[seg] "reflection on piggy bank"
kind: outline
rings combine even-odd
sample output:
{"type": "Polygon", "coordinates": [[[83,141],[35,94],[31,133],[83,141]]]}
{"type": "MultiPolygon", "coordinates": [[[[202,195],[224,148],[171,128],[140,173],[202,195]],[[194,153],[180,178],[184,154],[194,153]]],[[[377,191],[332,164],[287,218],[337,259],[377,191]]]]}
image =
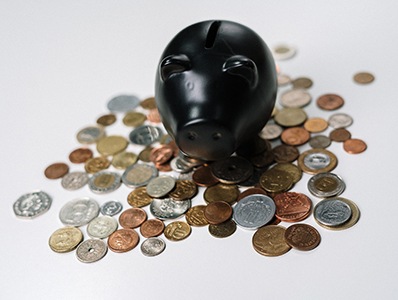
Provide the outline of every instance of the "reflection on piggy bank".
{"type": "Polygon", "coordinates": [[[158,108],[164,125],[169,134],[174,138],[181,151],[188,156],[204,160],[211,161],[226,158],[235,152],[238,147],[256,137],[268,120],[274,107],[277,89],[277,83],[275,66],[271,53],[261,37],[252,30],[240,24],[228,21],[204,21],[190,26],[184,29],[175,36],[167,46],[161,57],[156,76],[155,96],[158,108]]]}

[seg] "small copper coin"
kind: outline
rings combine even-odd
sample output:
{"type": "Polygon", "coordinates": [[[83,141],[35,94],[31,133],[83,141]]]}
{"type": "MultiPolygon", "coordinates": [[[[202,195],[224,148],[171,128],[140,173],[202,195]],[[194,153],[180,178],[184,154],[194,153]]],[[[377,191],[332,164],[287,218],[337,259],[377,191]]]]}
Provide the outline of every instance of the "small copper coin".
{"type": "Polygon", "coordinates": [[[173,222],[168,224],[165,229],[164,232],[165,237],[169,240],[174,241],[180,241],[188,237],[189,236],[191,232],[191,228],[189,224],[185,222],[179,221],[175,221],[173,222]]]}
{"type": "Polygon", "coordinates": [[[316,102],[319,108],[326,110],[335,110],[339,108],[344,105],[344,100],[341,96],[334,94],[324,94],[319,97],[316,102]]]}
{"type": "Polygon", "coordinates": [[[208,225],[209,223],[205,217],[204,213],[205,211],[206,206],[204,205],[199,205],[191,207],[186,213],[185,216],[186,220],[189,225],[194,226],[200,227],[208,225]]]}
{"type": "Polygon", "coordinates": [[[310,133],[305,129],[301,127],[291,127],[284,130],[281,135],[281,139],[285,144],[293,146],[298,146],[306,143],[310,138],[310,133]]]}
{"type": "Polygon", "coordinates": [[[285,228],[281,226],[277,225],[269,225],[261,227],[257,230],[253,236],[252,241],[253,248],[261,255],[270,256],[278,256],[284,254],[290,250],[291,246],[286,243],[285,237],[285,228]]]}
{"type": "Polygon", "coordinates": [[[272,149],[273,155],[274,153],[274,158],[275,162],[280,163],[285,163],[292,162],[298,158],[300,154],[297,148],[293,146],[287,145],[282,144],[272,149]]]}
{"type": "Polygon", "coordinates": [[[56,163],[52,164],[47,167],[44,172],[45,176],[49,179],[56,179],[61,178],[69,172],[69,167],[67,164],[63,163],[56,163]]]}
{"type": "Polygon", "coordinates": [[[161,117],[159,112],[157,108],[153,109],[151,109],[147,115],[147,118],[150,122],[155,123],[161,123],[161,117]]]}
{"type": "Polygon", "coordinates": [[[309,118],[304,124],[304,128],[308,131],[312,133],[318,133],[323,131],[327,129],[328,127],[328,123],[325,119],[321,118],[309,118]]]}
{"type": "Polygon", "coordinates": [[[164,222],[158,219],[149,219],[142,223],[142,224],[140,228],[140,232],[142,235],[143,236],[147,238],[151,237],[155,237],[161,235],[163,232],[165,227],[164,222]]]}
{"type": "Polygon", "coordinates": [[[289,222],[297,222],[302,220],[309,216],[311,211],[312,203],[309,197],[301,193],[291,192],[287,192],[276,195],[274,199],[276,207],[276,214],[275,212],[276,217],[282,221],[289,222]]]}
{"type": "Polygon", "coordinates": [[[217,178],[215,178],[211,170],[210,166],[206,165],[204,165],[195,170],[193,174],[192,173],[192,178],[193,180],[197,185],[207,187],[212,186],[218,183],[219,182],[217,178]]]}
{"type": "Polygon", "coordinates": [[[70,153],[69,158],[69,160],[73,163],[83,163],[87,161],[89,159],[93,157],[93,153],[90,149],[86,148],[78,148],[70,153]]]}
{"type": "Polygon", "coordinates": [[[367,149],[367,145],[363,140],[359,139],[349,139],[345,141],[344,142],[343,147],[346,152],[352,154],[358,154],[363,152],[367,149]]]}
{"type": "Polygon", "coordinates": [[[360,73],[356,73],[353,78],[356,83],[363,84],[368,84],[374,81],[375,77],[371,73],[365,72],[358,72],[360,73]]]}
{"type": "Polygon", "coordinates": [[[209,187],[206,188],[203,195],[205,202],[209,203],[217,201],[224,201],[232,205],[235,203],[238,197],[240,192],[238,186],[234,185],[229,185],[220,183],[213,186],[209,187]]]}
{"type": "Polygon", "coordinates": [[[204,213],[205,217],[209,223],[210,224],[216,224],[214,225],[220,224],[226,221],[231,218],[232,214],[233,211],[231,206],[227,202],[221,201],[217,201],[215,202],[209,203],[206,207],[204,213]]]}
{"type": "Polygon", "coordinates": [[[169,161],[173,156],[174,152],[173,148],[171,146],[167,145],[161,145],[161,146],[154,148],[151,150],[149,159],[156,165],[162,165],[169,161]]]}
{"type": "Polygon", "coordinates": [[[263,189],[254,187],[253,188],[249,188],[241,193],[238,198],[237,201],[239,201],[247,196],[255,194],[260,194],[267,195],[267,194],[263,189]]]}
{"type": "Polygon", "coordinates": [[[334,129],[334,130],[330,132],[329,137],[332,141],[339,142],[343,142],[351,138],[351,134],[347,129],[343,128],[337,128],[339,129],[334,129]]]}
{"type": "Polygon", "coordinates": [[[137,246],[139,241],[139,236],[135,230],[133,229],[119,229],[111,234],[108,238],[108,241],[107,241],[109,249],[115,252],[119,253],[126,252],[131,250],[137,246]]]}
{"type": "Polygon", "coordinates": [[[127,229],[131,229],[139,227],[141,224],[145,222],[147,218],[147,214],[146,213],[143,209],[139,208],[132,208],[125,210],[119,217],[119,222],[122,227],[127,229]]]}
{"type": "Polygon", "coordinates": [[[232,156],[226,159],[218,161],[212,163],[210,167],[213,174],[220,182],[227,184],[236,184],[244,181],[248,179],[252,175],[253,171],[253,167],[251,163],[246,159],[242,157],[236,156],[232,156]]]}
{"type": "Polygon", "coordinates": [[[114,124],[116,120],[116,116],[113,114],[107,114],[102,116],[97,119],[97,124],[104,126],[108,126],[114,124]]]}
{"type": "Polygon", "coordinates": [[[318,231],[313,227],[307,224],[293,224],[286,229],[285,234],[285,239],[288,244],[292,247],[298,250],[304,251],[308,251],[313,249],[317,247],[321,241],[321,237],[318,231]]]}
{"type": "Polygon", "coordinates": [[[146,188],[147,187],[143,186],[137,188],[131,192],[130,193],[127,198],[129,205],[139,208],[149,205],[153,200],[153,198],[149,196],[147,192],[146,193],[146,188]]]}
{"type": "Polygon", "coordinates": [[[231,236],[236,230],[237,226],[235,222],[231,219],[228,220],[220,224],[214,225],[216,224],[210,224],[208,228],[209,232],[213,237],[220,238],[225,238],[231,236]]]}

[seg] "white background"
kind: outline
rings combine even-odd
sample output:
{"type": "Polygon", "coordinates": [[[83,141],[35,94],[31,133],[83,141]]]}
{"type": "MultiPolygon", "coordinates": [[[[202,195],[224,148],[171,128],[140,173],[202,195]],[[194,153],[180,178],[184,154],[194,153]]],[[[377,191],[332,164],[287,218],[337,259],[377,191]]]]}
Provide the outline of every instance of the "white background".
{"type": "MultiPolygon", "coordinates": [[[[9,299],[294,299],[395,299],[397,291],[397,222],[398,200],[396,196],[397,143],[396,122],[398,110],[397,98],[398,6],[392,1],[154,1],[4,1],[0,1],[0,26],[1,180],[0,220],[1,228],[0,269],[0,299],[9,299]],[[91,196],[101,204],[110,199],[119,200],[128,208],[126,197],[130,190],[124,186],[112,194],[97,196],[87,188],[74,192],[64,191],[59,182],[46,179],[43,174],[45,167],[56,161],[68,161],[68,154],[79,145],[75,137],[80,128],[94,123],[99,116],[107,112],[106,102],[114,96],[125,93],[134,94],[143,99],[154,94],[154,81],[157,64],[164,47],[178,31],[193,23],[209,19],[228,19],[247,25],[260,34],[271,48],[282,42],[297,46],[298,53],[293,59],[279,63],[282,71],[292,77],[307,76],[313,79],[315,85],[309,90],[315,100],[321,93],[339,93],[347,102],[339,111],[350,114],[355,122],[349,129],[354,137],[361,138],[368,143],[367,152],[357,155],[349,155],[342,150],[341,144],[334,143],[329,149],[338,156],[339,163],[334,172],[342,176],[348,186],[342,196],[354,200],[361,209],[361,219],[357,225],[346,231],[334,232],[318,227],[311,216],[304,222],[316,226],[323,237],[320,246],[309,253],[293,250],[281,257],[265,257],[256,253],[251,246],[252,232],[240,229],[230,238],[220,240],[209,235],[206,228],[194,228],[190,237],[182,242],[168,242],[163,255],[151,258],[143,256],[138,248],[120,255],[110,251],[100,262],[85,265],[76,259],[75,253],[59,254],[52,252],[48,245],[49,235],[63,225],[58,218],[59,209],[68,201],[80,196],[91,196]],[[33,220],[21,220],[14,216],[12,205],[19,196],[36,189],[42,189],[53,197],[53,205],[47,213],[33,220]],[[364,86],[354,84],[352,74],[363,70],[371,71],[376,77],[375,83],[364,86]]],[[[330,113],[318,110],[314,100],[306,109],[309,116],[329,117],[330,113]]],[[[305,175],[293,190],[309,194],[306,186],[309,176],[305,175]]],[[[128,135],[129,129],[116,125],[108,129],[108,134],[118,133],[128,135]]],[[[193,204],[203,203],[198,195],[193,204]]],[[[82,167],[70,164],[73,171],[82,167]]],[[[319,200],[311,196],[314,204],[319,200]]]]}

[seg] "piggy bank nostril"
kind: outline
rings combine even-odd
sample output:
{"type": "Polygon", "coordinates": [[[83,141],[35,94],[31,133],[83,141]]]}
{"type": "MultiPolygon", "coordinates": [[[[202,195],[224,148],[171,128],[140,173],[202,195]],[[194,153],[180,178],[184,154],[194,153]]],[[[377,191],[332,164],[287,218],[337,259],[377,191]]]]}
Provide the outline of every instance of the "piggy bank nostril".
{"type": "Polygon", "coordinates": [[[218,140],[222,138],[222,134],[218,132],[214,133],[212,136],[213,140],[217,141],[218,140]]]}
{"type": "Polygon", "coordinates": [[[188,132],[187,137],[188,139],[192,141],[196,140],[197,136],[197,133],[193,132],[188,132]]]}

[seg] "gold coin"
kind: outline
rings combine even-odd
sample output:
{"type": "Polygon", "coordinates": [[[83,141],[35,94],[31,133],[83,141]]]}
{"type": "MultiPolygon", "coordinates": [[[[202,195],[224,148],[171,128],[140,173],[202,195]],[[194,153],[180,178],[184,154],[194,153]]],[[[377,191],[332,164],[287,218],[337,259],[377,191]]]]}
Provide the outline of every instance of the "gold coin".
{"type": "Polygon", "coordinates": [[[123,123],[127,126],[132,127],[136,127],[140,126],[144,123],[146,119],[146,115],[143,114],[139,112],[131,111],[129,112],[127,112],[123,119],[123,123]]]}
{"type": "Polygon", "coordinates": [[[272,169],[286,171],[292,177],[293,183],[296,183],[301,179],[302,175],[302,170],[297,166],[291,163],[277,163],[276,165],[272,167],[272,169]]]}
{"type": "Polygon", "coordinates": [[[132,191],[128,196],[127,200],[129,204],[130,205],[134,207],[140,208],[149,205],[153,200],[153,198],[148,195],[146,191],[146,187],[144,185],[143,187],[139,187],[132,191]]]}
{"type": "Polygon", "coordinates": [[[313,84],[313,82],[310,78],[304,77],[300,77],[298,78],[297,78],[292,81],[293,87],[295,89],[306,89],[310,88],[313,84]]]}
{"type": "Polygon", "coordinates": [[[102,170],[107,169],[110,165],[110,161],[105,157],[101,156],[99,157],[95,157],[90,159],[86,161],[85,166],[85,168],[86,172],[91,174],[96,173],[102,170]]]}
{"type": "Polygon", "coordinates": [[[348,229],[357,223],[360,217],[360,211],[357,205],[351,200],[341,197],[333,197],[333,199],[337,199],[345,203],[350,207],[351,211],[351,216],[344,224],[337,226],[329,226],[322,224],[319,222],[316,223],[327,229],[336,231],[348,229]]]}
{"type": "Polygon", "coordinates": [[[116,120],[116,116],[113,114],[107,114],[102,116],[97,119],[97,124],[104,126],[108,126],[114,124],[116,120]]]}
{"type": "Polygon", "coordinates": [[[125,151],[118,153],[113,156],[112,163],[113,166],[118,169],[125,169],[129,166],[137,162],[138,158],[138,155],[134,153],[130,152],[126,152],[125,151]]]}
{"type": "Polygon", "coordinates": [[[292,186],[293,184],[293,180],[290,174],[286,171],[275,169],[268,169],[270,170],[265,171],[260,178],[259,182],[261,187],[266,191],[272,193],[280,193],[289,190],[292,186]]]}
{"type": "Polygon", "coordinates": [[[181,221],[175,221],[173,222],[168,224],[165,229],[164,232],[165,237],[169,240],[174,241],[180,241],[186,238],[190,235],[191,231],[191,228],[189,224],[185,222],[181,221]]]}
{"type": "Polygon", "coordinates": [[[238,197],[240,192],[237,185],[233,185],[227,184],[219,183],[217,184],[209,187],[208,186],[204,192],[203,196],[206,203],[209,203],[217,201],[224,201],[232,205],[235,203],[238,197]]]}
{"type": "Polygon", "coordinates": [[[74,227],[65,227],[57,230],[50,236],[49,241],[49,245],[51,249],[55,252],[60,253],[65,253],[74,250],[83,239],[83,234],[78,228],[74,227]]]}
{"type": "Polygon", "coordinates": [[[284,237],[286,229],[284,227],[277,225],[268,225],[258,229],[253,236],[252,241],[253,248],[260,254],[266,256],[278,256],[284,254],[290,250],[291,248],[286,242],[284,237]]]}
{"type": "Polygon", "coordinates": [[[150,158],[152,150],[153,150],[153,147],[147,147],[141,151],[138,156],[141,161],[146,162],[151,162],[150,158]]]}
{"type": "Polygon", "coordinates": [[[194,226],[200,227],[205,226],[209,224],[207,220],[204,215],[204,211],[206,207],[205,205],[199,205],[191,207],[186,213],[185,216],[186,220],[189,225],[194,226]]]}
{"type": "Polygon", "coordinates": [[[173,198],[173,200],[185,200],[190,199],[196,195],[197,191],[198,191],[197,186],[193,181],[189,180],[177,180],[176,183],[174,190],[169,193],[169,197],[173,198]]]}
{"type": "Polygon", "coordinates": [[[308,150],[304,152],[299,156],[298,161],[298,165],[302,170],[304,172],[310,174],[316,174],[325,172],[329,172],[335,168],[337,164],[337,157],[331,152],[327,150],[319,148],[308,150]]]}
{"type": "Polygon", "coordinates": [[[314,133],[318,133],[323,131],[327,129],[328,127],[328,123],[325,119],[321,118],[309,118],[304,124],[304,128],[308,131],[314,133]]]}
{"type": "Polygon", "coordinates": [[[112,186],[115,182],[116,178],[115,179],[115,175],[108,173],[99,173],[99,175],[98,176],[94,178],[94,182],[93,182],[96,187],[102,189],[107,189],[112,186]]]}
{"type": "Polygon", "coordinates": [[[128,145],[128,142],[124,137],[120,136],[108,136],[101,139],[97,142],[97,149],[99,153],[105,156],[115,155],[116,154],[126,149],[128,145]]]}
{"type": "Polygon", "coordinates": [[[155,99],[154,97],[151,97],[147,98],[140,102],[141,107],[145,109],[149,109],[148,110],[157,108],[155,99]]]}
{"type": "Polygon", "coordinates": [[[285,108],[281,110],[274,116],[274,118],[275,122],[282,126],[287,127],[292,127],[301,125],[307,118],[307,116],[303,109],[299,108],[285,108]]]}
{"type": "Polygon", "coordinates": [[[360,72],[356,74],[355,73],[354,78],[353,76],[355,82],[361,84],[367,84],[373,82],[375,78],[371,73],[365,72],[360,72]]]}

